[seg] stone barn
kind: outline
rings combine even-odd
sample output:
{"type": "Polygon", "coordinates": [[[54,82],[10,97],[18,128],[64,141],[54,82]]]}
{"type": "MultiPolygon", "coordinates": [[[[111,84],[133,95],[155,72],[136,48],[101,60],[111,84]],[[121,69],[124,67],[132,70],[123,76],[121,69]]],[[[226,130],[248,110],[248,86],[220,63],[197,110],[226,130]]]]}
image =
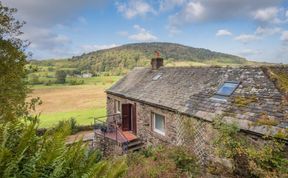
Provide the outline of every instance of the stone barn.
{"type": "Polygon", "coordinates": [[[238,68],[224,67],[163,67],[163,58],[155,58],[151,60],[151,67],[145,68],[135,68],[110,88],[106,90],[107,96],[107,112],[108,116],[107,123],[116,123],[119,132],[118,139],[124,137],[130,149],[129,143],[136,139],[142,143],[154,145],[161,144],[187,145],[191,147],[203,165],[211,156],[211,144],[215,131],[212,125],[213,120],[219,116],[227,122],[236,122],[239,126],[241,130],[251,137],[257,137],[268,133],[274,134],[288,127],[288,117],[287,94],[277,86],[277,81],[270,75],[277,71],[288,75],[288,70],[284,67],[265,68],[257,67],[242,67],[238,68]],[[187,119],[191,124],[189,126],[194,135],[193,140],[185,140],[186,135],[185,130],[187,119]],[[274,123],[271,125],[265,125],[252,124],[265,117],[274,123]],[[119,115],[116,120],[114,115],[119,115]]]}

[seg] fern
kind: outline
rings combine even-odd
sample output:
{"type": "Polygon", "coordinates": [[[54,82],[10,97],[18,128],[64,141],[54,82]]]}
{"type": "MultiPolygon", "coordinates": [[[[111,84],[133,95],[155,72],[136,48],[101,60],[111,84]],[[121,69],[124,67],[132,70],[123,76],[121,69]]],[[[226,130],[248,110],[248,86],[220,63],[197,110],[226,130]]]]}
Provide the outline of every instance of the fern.
{"type": "Polygon", "coordinates": [[[126,162],[122,159],[114,161],[110,160],[100,161],[101,155],[99,151],[95,150],[89,151],[88,147],[81,142],[68,146],[65,145],[65,140],[70,131],[69,126],[64,125],[63,127],[48,131],[42,136],[37,136],[36,131],[38,127],[38,123],[37,119],[31,119],[31,117],[29,122],[13,121],[0,124],[0,177],[19,177],[28,178],[39,177],[43,178],[50,177],[57,178],[76,177],[91,178],[95,177],[112,178],[119,177],[125,173],[126,167],[126,162]]]}

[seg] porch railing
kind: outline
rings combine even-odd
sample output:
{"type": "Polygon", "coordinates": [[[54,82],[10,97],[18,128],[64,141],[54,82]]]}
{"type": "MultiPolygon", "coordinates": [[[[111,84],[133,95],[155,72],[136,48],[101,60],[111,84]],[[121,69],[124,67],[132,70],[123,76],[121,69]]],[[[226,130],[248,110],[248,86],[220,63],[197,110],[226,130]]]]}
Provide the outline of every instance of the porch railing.
{"type": "Polygon", "coordinates": [[[123,153],[127,153],[128,149],[128,145],[129,141],[125,135],[123,134],[121,129],[119,126],[121,119],[121,114],[119,113],[115,113],[117,114],[113,114],[94,118],[94,132],[96,135],[96,130],[98,130],[100,129],[102,134],[104,138],[107,138],[107,133],[115,133],[115,137],[117,144],[120,143],[121,143],[123,153]],[[121,136],[124,141],[120,141],[120,138],[118,138],[118,135],[121,136]],[[106,118],[106,121],[103,121],[104,118],[106,118]]]}

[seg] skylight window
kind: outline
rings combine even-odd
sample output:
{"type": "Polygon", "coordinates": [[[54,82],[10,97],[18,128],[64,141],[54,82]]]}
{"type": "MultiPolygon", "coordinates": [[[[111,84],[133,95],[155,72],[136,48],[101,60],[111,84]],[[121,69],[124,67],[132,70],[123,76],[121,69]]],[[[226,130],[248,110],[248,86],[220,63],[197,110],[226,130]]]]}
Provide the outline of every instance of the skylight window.
{"type": "Polygon", "coordinates": [[[224,83],[211,98],[211,99],[219,101],[223,101],[226,102],[228,97],[236,90],[240,83],[241,82],[231,81],[227,81],[229,82],[224,82],[224,83]]]}
{"type": "Polygon", "coordinates": [[[158,73],[158,74],[154,76],[152,80],[158,80],[162,75],[162,73],[158,73]]]}
{"type": "Polygon", "coordinates": [[[235,82],[231,81],[233,82],[226,82],[220,87],[216,93],[216,95],[226,96],[230,96],[236,89],[239,85],[239,82],[235,82]]]}

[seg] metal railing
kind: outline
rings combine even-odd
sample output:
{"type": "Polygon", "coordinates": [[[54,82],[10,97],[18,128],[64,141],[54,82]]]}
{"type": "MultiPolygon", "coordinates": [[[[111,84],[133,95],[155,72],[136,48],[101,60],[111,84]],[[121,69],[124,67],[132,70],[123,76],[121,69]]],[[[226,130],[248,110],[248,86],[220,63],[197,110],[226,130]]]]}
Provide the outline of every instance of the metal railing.
{"type": "Polygon", "coordinates": [[[104,138],[108,137],[105,135],[109,132],[115,132],[115,138],[118,145],[119,141],[118,135],[121,135],[122,137],[125,141],[123,143],[121,140],[122,151],[125,153],[127,153],[128,149],[128,144],[129,142],[127,138],[122,132],[121,128],[119,128],[119,123],[121,120],[121,114],[119,113],[115,113],[117,114],[113,114],[94,118],[94,132],[96,135],[96,130],[98,130],[100,129],[104,138]],[[106,118],[106,121],[103,121],[103,118],[106,118]]]}

